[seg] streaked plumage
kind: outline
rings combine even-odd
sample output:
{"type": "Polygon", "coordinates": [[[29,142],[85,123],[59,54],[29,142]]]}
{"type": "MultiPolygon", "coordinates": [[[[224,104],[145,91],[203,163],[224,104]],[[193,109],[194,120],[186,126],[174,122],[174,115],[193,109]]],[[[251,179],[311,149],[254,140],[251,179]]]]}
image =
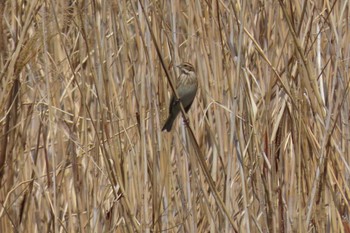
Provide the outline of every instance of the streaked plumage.
{"type": "MultiPolygon", "coordinates": [[[[197,90],[198,86],[198,82],[195,71],[194,67],[190,63],[184,62],[177,67],[180,69],[180,74],[178,78],[177,83],[176,91],[183,106],[187,113],[191,106],[196,95],[197,90]]],[[[178,102],[173,94],[170,101],[169,110],[169,116],[167,120],[162,129],[162,131],[170,131],[175,120],[177,116],[181,110],[179,100],[178,102]]]]}

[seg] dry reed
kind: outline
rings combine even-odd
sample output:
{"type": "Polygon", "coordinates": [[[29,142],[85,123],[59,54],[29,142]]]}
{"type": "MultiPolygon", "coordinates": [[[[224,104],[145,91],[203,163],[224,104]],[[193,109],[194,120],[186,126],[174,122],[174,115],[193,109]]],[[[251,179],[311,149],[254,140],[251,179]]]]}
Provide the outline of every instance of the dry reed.
{"type": "Polygon", "coordinates": [[[350,138],[349,117],[349,6],[347,1],[240,1],[126,1],[41,1],[0,0],[0,117],[0,232],[345,232],[350,233],[349,212],[350,138]],[[159,131],[167,115],[171,85],[178,73],[174,66],[184,60],[195,64],[201,89],[185,122],[179,118],[170,134],[159,131]]]}

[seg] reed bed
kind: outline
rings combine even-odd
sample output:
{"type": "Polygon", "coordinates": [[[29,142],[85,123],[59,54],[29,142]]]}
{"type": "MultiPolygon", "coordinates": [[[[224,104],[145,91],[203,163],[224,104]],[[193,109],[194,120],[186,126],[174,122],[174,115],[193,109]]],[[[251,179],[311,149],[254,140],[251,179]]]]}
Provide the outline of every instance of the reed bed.
{"type": "Polygon", "coordinates": [[[349,73],[350,9],[348,1],[282,1],[198,1],[166,1],[144,0],[83,1],[1,0],[0,5],[0,168],[0,232],[272,232],[350,232],[349,215],[350,136],[349,107],[349,73]],[[167,116],[171,90],[169,80],[175,82],[178,71],[175,66],[185,60],[194,64],[199,80],[199,92],[184,122],[179,115],[171,133],[160,132],[167,116]]]}

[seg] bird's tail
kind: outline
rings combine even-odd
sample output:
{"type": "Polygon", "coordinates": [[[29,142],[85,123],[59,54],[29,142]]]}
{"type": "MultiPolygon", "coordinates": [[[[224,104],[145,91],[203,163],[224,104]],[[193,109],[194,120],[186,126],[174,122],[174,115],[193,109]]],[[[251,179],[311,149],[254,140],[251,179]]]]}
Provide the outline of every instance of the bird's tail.
{"type": "Polygon", "coordinates": [[[167,120],[162,129],[162,131],[165,131],[170,132],[174,122],[176,118],[176,116],[174,117],[173,115],[175,114],[170,114],[167,120]]]}

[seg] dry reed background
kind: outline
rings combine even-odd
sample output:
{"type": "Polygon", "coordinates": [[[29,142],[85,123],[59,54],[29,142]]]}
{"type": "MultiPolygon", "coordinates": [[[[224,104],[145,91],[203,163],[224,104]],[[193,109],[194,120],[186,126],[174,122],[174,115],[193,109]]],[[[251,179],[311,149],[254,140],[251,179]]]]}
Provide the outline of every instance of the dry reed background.
{"type": "Polygon", "coordinates": [[[332,1],[180,1],[126,1],[84,1],[0,0],[0,45],[0,128],[0,232],[349,232],[349,176],[350,172],[349,115],[349,2],[344,0],[332,1]],[[188,116],[195,138],[179,117],[172,133],[162,133],[160,129],[166,117],[170,91],[164,67],[174,81],[178,71],[173,67],[181,61],[190,61],[195,65],[199,79],[200,91],[188,116]]]}

